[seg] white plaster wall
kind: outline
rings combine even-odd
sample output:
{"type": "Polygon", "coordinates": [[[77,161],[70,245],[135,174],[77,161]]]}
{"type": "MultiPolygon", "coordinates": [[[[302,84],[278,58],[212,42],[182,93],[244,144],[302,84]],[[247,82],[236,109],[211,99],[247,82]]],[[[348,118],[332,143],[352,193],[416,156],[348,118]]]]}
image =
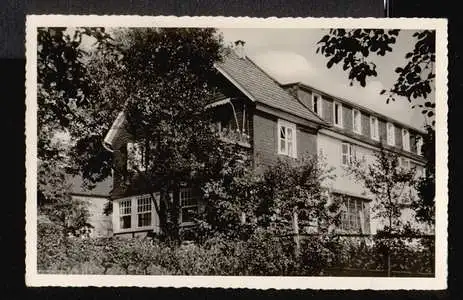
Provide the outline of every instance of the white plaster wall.
{"type": "MultiPolygon", "coordinates": [[[[333,173],[336,177],[331,180],[327,180],[324,185],[338,192],[363,198],[366,197],[372,199],[371,194],[366,190],[362,184],[358,182],[351,176],[349,176],[342,165],[341,157],[342,149],[342,143],[347,142],[355,145],[357,159],[365,159],[366,163],[371,163],[375,161],[374,151],[370,146],[353,140],[346,137],[334,135],[331,133],[323,130],[318,133],[317,141],[318,153],[322,155],[324,158],[328,168],[334,168],[333,173]]],[[[374,203],[370,203],[370,229],[372,234],[375,234],[377,230],[384,226],[385,222],[373,217],[372,207],[374,203]]],[[[414,220],[414,211],[406,206],[402,211],[402,221],[411,221],[414,225],[423,229],[425,228],[414,220]]]]}

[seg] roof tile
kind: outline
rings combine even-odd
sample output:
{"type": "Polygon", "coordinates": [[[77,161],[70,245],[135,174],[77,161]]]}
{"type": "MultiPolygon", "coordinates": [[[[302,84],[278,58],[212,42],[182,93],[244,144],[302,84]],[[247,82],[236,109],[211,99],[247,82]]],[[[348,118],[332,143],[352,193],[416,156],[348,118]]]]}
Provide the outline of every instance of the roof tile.
{"type": "Polygon", "coordinates": [[[269,106],[292,114],[314,122],[325,124],[326,122],[320,118],[314,113],[306,107],[301,104],[298,100],[286,91],[266,73],[248,58],[243,59],[239,57],[232,51],[224,57],[223,61],[217,64],[218,68],[232,78],[249,94],[253,96],[256,101],[269,106]]]}

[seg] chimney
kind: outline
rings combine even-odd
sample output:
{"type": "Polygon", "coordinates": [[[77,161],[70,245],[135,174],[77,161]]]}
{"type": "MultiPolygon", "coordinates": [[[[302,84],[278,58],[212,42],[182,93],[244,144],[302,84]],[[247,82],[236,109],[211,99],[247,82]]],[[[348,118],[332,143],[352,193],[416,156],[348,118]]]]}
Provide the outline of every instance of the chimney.
{"type": "Polygon", "coordinates": [[[245,47],[244,49],[245,42],[242,40],[238,40],[234,42],[235,46],[235,52],[240,59],[244,59],[246,58],[245,47]]]}

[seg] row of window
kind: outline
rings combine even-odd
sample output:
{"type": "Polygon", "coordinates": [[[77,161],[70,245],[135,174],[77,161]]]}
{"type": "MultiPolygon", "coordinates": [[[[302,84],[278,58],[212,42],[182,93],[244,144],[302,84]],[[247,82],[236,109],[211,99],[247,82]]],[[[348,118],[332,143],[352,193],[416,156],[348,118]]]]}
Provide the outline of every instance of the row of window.
{"type": "MultiPolygon", "coordinates": [[[[342,128],[344,127],[343,120],[342,104],[338,102],[333,102],[333,124],[338,127],[342,128]]],[[[362,117],[361,112],[357,109],[352,109],[352,129],[354,133],[362,134],[362,117]]],[[[370,116],[370,138],[376,141],[380,141],[379,128],[379,122],[378,118],[374,116],[370,116]]],[[[315,113],[321,117],[323,117],[323,101],[320,95],[312,93],[312,108],[315,113]]],[[[387,144],[391,146],[396,146],[395,127],[394,123],[388,122],[386,127],[387,135],[387,144]]],[[[403,128],[401,131],[402,135],[402,146],[405,151],[410,151],[410,135],[407,129],[403,128]]],[[[417,143],[417,153],[421,156],[421,150],[422,142],[421,138],[418,138],[417,143]]]]}
{"type": "MultiPolygon", "coordinates": [[[[344,167],[349,165],[357,159],[357,155],[356,146],[350,143],[344,142],[341,145],[341,163],[344,167]]],[[[398,166],[406,170],[411,170],[412,166],[411,160],[405,157],[399,157],[398,160],[398,166]]],[[[424,168],[420,166],[416,166],[416,174],[419,178],[420,177],[425,175],[424,170],[424,168]]]]}
{"type": "MultiPolygon", "coordinates": [[[[118,213],[119,225],[119,230],[132,230],[141,229],[141,230],[150,228],[154,225],[153,220],[153,210],[152,199],[150,195],[143,195],[119,200],[115,200],[116,205],[120,208],[114,212],[118,213]]],[[[179,222],[185,225],[193,221],[194,216],[198,208],[198,200],[197,196],[191,188],[184,188],[180,190],[180,206],[181,204],[179,222]]]]}

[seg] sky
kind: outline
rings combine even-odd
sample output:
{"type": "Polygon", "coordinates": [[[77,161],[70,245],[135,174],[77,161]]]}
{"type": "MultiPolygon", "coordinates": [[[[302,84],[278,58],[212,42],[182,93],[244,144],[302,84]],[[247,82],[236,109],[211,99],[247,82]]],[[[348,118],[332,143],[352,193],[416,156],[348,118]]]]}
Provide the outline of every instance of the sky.
{"type": "Polygon", "coordinates": [[[404,98],[399,98],[394,102],[386,103],[386,95],[382,96],[378,93],[382,90],[391,88],[397,77],[394,69],[398,66],[405,65],[405,54],[413,49],[414,41],[412,35],[414,31],[402,30],[392,51],[383,57],[372,56],[372,60],[377,66],[378,76],[369,78],[366,87],[361,87],[359,83],[354,83],[354,87],[349,85],[348,74],[342,70],[342,66],[333,66],[330,70],[326,66],[327,60],[323,55],[316,54],[317,42],[329,31],[322,29],[273,29],[251,28],[247,29],[239,28],[220,28],[225,44],[229,44],[237,40],[242,40],[246,42],[245,47],[246,55],[269,74],[275,80],[281,83],[301,82],[319,89],[329,94],[343,98],[388,116],[396,120],[417,128],[422,128],[425,121],[419,108],[411,109],[412,104],[404,98]]]}
{"type": "MultiPolygon", "coordinates": [[[[379,95],[382,89],[390,90],[398,76],[394,71],[396,67],[405,65],[405,54],[413,49],[414,41],[413,34],[414,30],[401,30],[392,51],[385,56],[372,56],[372,60],[377,66],[378,77],[368,77],[366,87],[361,87],[357,81],[353,86],[349,86],[348,73],[342,70],[342,66],[335,65],[330,69],[326,68],[327,59],[320,54],[316,54],[317,43],[329,29],[314,29],[296,28],[292,29],[264,28],[218,28],[224,37],[224,42],[227,46],[237,40],[244,40],[246,55],[271,76],[275,80],[280,83],[301,82],[334,96],[340,97],[388,116],[398,121],[416,128],[424,128],[425,120],[419,108],[411,109],[412,103],[405,98],[397,97],[395,102],[386,103],[386,95],[379,95]]],[[[89,40],[82,44],[93,44],[89,40]]],[[[429,96],[434,98],[434,92],[429,96]]]]}

